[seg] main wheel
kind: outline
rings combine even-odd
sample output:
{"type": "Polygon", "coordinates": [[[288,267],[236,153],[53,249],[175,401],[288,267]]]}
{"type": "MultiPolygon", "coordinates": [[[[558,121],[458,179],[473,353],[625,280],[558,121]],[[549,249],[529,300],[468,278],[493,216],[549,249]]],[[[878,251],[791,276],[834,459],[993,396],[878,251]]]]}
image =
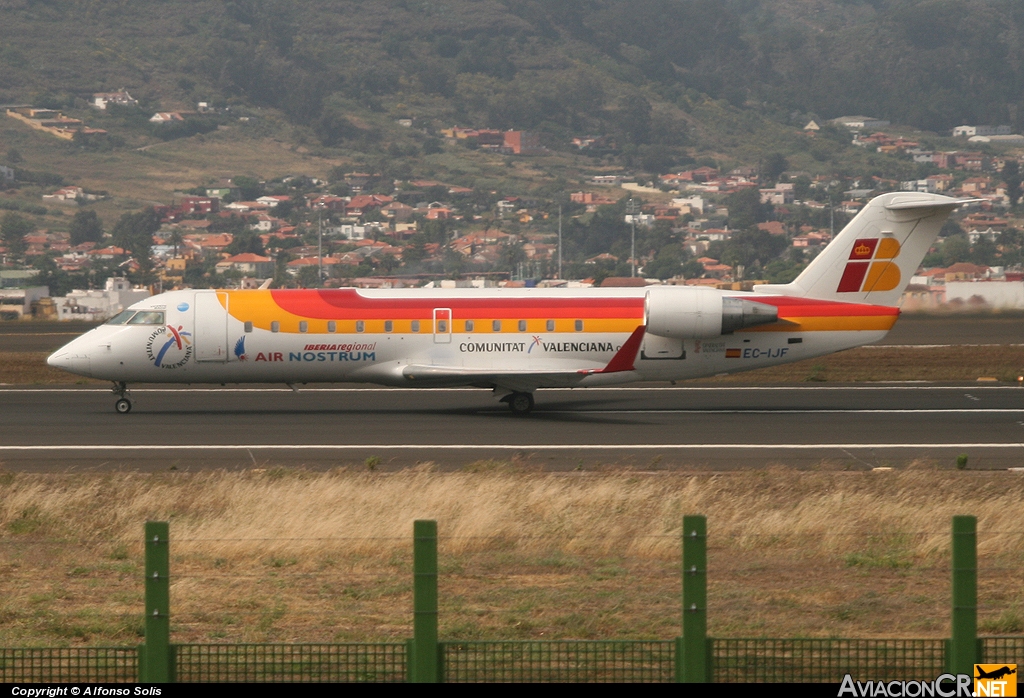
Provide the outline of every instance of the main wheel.
{"type": "Polygon", "coordinates": [[[132,408],[132,404],[127,398],[122,398],[117,400],[115,404],[115,411],[121,414],[125,414],[130,412],[132,408]]]}
{"type": "Polygon", "coordinates": [[[509,407],[513,414],[517,416],[524,416],[530,413],[534,406],[534,399],[531,393],[519,392],[512,394],[508,400],[509,407]]]}

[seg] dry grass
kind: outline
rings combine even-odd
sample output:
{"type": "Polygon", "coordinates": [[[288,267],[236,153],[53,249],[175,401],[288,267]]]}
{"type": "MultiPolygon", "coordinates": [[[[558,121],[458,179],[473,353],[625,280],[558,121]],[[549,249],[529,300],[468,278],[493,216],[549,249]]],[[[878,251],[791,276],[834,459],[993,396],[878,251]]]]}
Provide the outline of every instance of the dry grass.
{"type": "Polygon", "coordinates": [[[145,202],[168,203],[175,191],[200,185],[212,179],[243,174],[267,178],[297,173],[321,178],[339,161],[310,156],[273,135],[276,125],[269,126],[266,133],[233,123],[228,130],[199,136],[151,144],[143,151],[129,149],[101,152],[85,151],[70,147],[47,134],[43,134],[4,116],[0,122],[0,147],[4,153],[12,145],[22,153],[28,169],[59,173],[69,181],[86,188],[109,190],[118,201],[118,206],[136,207],[145,202]]]}
{"type": "Polygon", "coordinates": [[[81,377],[51,367],[46,364],[46,359],[50,352],[0,352],[0,385],[5,384],[75,384],[100,383],[100,381],[81,377]]]}
{"type": "Polygon", "coordinates": [[[1024,481],[1017,474],[937,471],[921,463],[913,470],[868,473],[796,472],[783,468],[727,475],[647,473],[558,475],[515,472],[511,465],[486,472],[436,473],[428,466],[396,474],[314,473],[281,469],[246,473],[74,475],[5,475],[0,490],[0,562],[4,569],[0,608],[0,645],[136,642],[141,604],[141,527],[146,519],[171,520],[174,633],[176,641],[316,641],[400,638],[411,634],[411,522],[419,517],[439,520],[442,634],[458,638],[671,637],[679,632],[679,528],[683,513],[707,513],[710,537],[710,633],[722,636],[941,636],[947,631],[949,518],[958,513],[978,515],[982,629],[1020,633],[1024,593],[1019,572],[1024,555],[1024,481]]]}
{"type": "MultiPolygon", "coordinates": [[[[974,381],[981,377],[993,377],[1005,382],[1016,382],[1016,378],[1024,372],[1024,346],[949,346],[945,347],[863,347],[827,356],[776,367],[744,372],[707,380],[718,382],[771,383],[907,381],[974,381]]],[[[46,352],[1,352],[0,357],[0,384],[46,384],[95,382],[46,366],[46,352]]]]}

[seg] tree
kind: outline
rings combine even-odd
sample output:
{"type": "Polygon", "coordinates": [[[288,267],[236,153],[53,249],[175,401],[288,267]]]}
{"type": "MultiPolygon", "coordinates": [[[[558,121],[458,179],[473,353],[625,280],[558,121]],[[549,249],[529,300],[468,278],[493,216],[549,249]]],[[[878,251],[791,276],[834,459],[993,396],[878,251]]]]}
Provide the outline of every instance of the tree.
{"type": "Polygon", "coordinates": [[[255,231],[249,230],[245,230],[238,233],[234,234],[232,241],[227,247],[225,251],[232,255],[247,253],[251,253],[260,255],[264,254],[264,247],[261,239],[255,231]]]}
{"type": "Polygon", "coordinates": [[[32,280],[32,285],[48,286],[50,296],[62,296],[67,294],[71,289],[67,273],[58,268],[53,258],[53,252],[37,257],[32,266],[40,271],[32,280]]]}
{"type": "Polygon", "coordinates": [[[652,261],[644,265],[643,272],[645,276],[664,280],[683,274],[683,266],[681,262],[684,257],[682,248],[677,244],[675,245],[668,245],[661,249],[652,261]]]}
{"type": "Polygon", "coordinates": [[[1006,184],[1006,191],[1011,208],[1016,208],[1022,194],[1021,188],[1022,180],[1019,164],[1017,160],[1008,160],[1005,164],[1002,172],[1003,178],[1006,184]]]}
{"type": "Polygon", "coordinates": [[[740,265],[750,268],[756,265],[763,266],[775,258],[786,249],[788,241],[784,236],[775,236],[763,230],[753,228],[734,232],[730,239],[725,243],[721,258],[723,263],[733,266],[740,265]]]}
{"type": "Polygon", "coordinates": [[[763,162],[761,174],[764,182],[774,182],[788,169],[789,165],[788,161],[781,153],[775,152],[766,156],[763,162]]]}
{"type": "Polygon", "coordinates": [[[11,212],[6,214],[0,222],[0,237],[3,241],[9,252],[15,254],[21,254],[25,249],[24,236],[29,234],[35,229],[35,225],[30,221],[25,219],[16,213],[11,212]]]}
{"type": "Polygon", "coordinates": [[[254,178],[246,176],[237,176],[232,178],[232,184],[239,189],[240,200],[245,201],[250,201],[254,200],[261,195],[262,189],[259,181],[254,178]]]}
{"type": "Polygon", "coordinates": [[[296,278],[300,287],[305,288],[319,288],[321,284],[318,267],[313,265],[306,265],[301,268],[296,278]]]}
{"type": "Polygon", "coordinates": [[[111,234],[114,245],[122,248],[129,252],[143,269],[148,271],[151,267],[150,249],[153,243],[153,235],[159,228],[159,218],[152,207],[148,207],[134,214],[130,213],[123,214],[114,227],[111,234]]]}
{"type": "Polygon", "coordinates": [[[403,264],[412,265],[422,261],[427,255],[425,247],[426,239],[422,234],[418,233],[410,238],[409,243],[403,253],[402,258],[403,264]]]}
{"type": "Polygon", "coordinates": [[[966,261],[970,254],[970,244],[967,235],[963,234],[956,234],[946,238],[941,247],[941,252],[944,266],[949,266],[957,262],[966,261]]]}
{"type": "Polygon", "coordinates": [[[499,260],[497,266],[497,270],[514,272],[519,264],[527,259],[521,241],[517,238],[512,238],[500,247],[499,260]]]}
{"type": "Polygon", "coordinates": [[[166,238],[165,242],[174,246],[174,256],[178,257],[179,247],[184,243],[184,236],[180,228],[174,227],[166,238]]]}
{"type": "Polygon", "coordinates": [[[650,101],[638,94],[623,97],[619,99],[617,115],[620,127],[629,142],[639,145],[648,142],[651,136],[652,110],[650,101]]]}
{"type": "Polygon", "coordinates": [[[94,210],[83,210],[75,213],[73,220],[70,227],[70,241],[71,245],[76,246],[86,242],[100,242],[103,237],[103,230],[102,223],[94,210]]]}
{"type": "Polygon", "coordinates": [[[766,220],[764,208],[760,201],[760,195],[757,189],[744,189],[727,197],[726,203],[729,213],[730,228],[742,230],[754,227],[756,223],[766,220]]]}

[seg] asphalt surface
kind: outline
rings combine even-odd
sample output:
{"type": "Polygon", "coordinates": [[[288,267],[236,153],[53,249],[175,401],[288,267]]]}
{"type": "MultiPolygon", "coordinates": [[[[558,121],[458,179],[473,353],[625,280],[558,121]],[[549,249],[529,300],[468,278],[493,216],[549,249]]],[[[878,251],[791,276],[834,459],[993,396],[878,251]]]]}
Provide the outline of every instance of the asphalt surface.
{"type": "Polygon", "coordinates": [[[877,345],[940,345],[945,344],[964,345],[987,344],[1024,344],[1024,313],[1006,313],[1004,314],[956,316],[926,315],[905,315],[900,318],[892,329],[877,345]]]}
{"type": "MultiPolygon", "coordinates": [[[[904,315],[879,345],[1004,344],[1024,344],[1024,314],[1016,313],[994,315],[941,316],[919,315],[904,315]]],[[[86,323],[38,322],[0,322],[0,352],[13,352],[54,351],[95,325],[86,323]]]]}
{"type": "Polygon", "coordinates": [[[0,323],[0,352],[15,352],[54,351],[97,325],[99,323],[68,322],[5,321],[0,323]]]}
{"type": "Polygon", "coordinates": [[[486,391],[389,389],[334,387],[292,391],[278,388],[156,388],[133,390],[134,410],[126,416],[113,412],[114,396],[95,388],[0,388],[0,461],[6,470],[61,472],[82,469],[159,471],[294,466],[321,469],[342,466],[365,469],[368,458],[382,471],[430,461],[447,470],[489,460],[514,461],[523,467],[550,470],[633,468],[642,470],[688,468],[726,470],[782,464],[792,467],[864,469],[904,465],[922,458],[950,468],[959,454],[967,453],[971,469],[1024,468],[1024,388],[980,385],[946,386],[900,384],[867,386],[669,387],[538,391],[536,409],[528,418],[515,418],[486,391]]]}

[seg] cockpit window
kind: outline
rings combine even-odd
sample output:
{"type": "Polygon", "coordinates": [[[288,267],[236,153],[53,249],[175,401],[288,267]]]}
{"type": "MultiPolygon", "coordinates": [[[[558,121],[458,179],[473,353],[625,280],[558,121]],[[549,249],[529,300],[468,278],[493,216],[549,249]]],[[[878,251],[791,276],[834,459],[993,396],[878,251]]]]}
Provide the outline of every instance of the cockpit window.
{"type": "Polygon", "coordinates": [[[130,318],[137,312],[133,310],[125,310],[108,320],[106,324],[111,325],[119,325],[127,323],[130,318]]]}
{"type": "Polygon", "coordinates": [[[139,311],[126,323],[130,325],[160,325],[164,324],[164,313],[159,311],[139,311]]]}

